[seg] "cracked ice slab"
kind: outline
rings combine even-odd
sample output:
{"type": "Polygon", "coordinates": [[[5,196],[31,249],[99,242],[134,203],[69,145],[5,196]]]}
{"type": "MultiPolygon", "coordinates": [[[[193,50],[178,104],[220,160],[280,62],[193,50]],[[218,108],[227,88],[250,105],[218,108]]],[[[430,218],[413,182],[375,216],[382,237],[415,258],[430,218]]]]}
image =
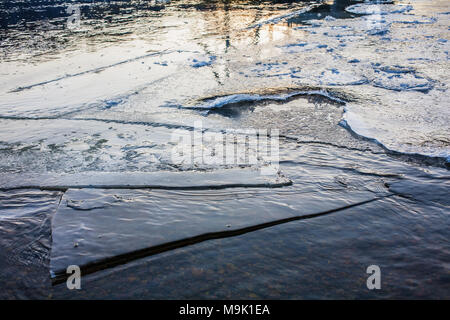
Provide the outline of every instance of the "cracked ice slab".
{"type": "Polygon", "coordinates": [[[332,211],[336,211],[368,202],[378,198],[374,193],[366,191],[311,193],[299,186],[279,189],[253,188],[238,188],[223,190],[140,190],[71,189],[66,192],[52,221],[52,246],[50,264],[50,270],[54,284],[66,278],[66,268],[70,265],[79,265],[84,275],[127,262],[135,259],[212,239],[233,236],[301,218],[307,218],[332,211]]]}
{"type": "Polygon", "coordinates": [[[0,174],[0,190],[31,188],[62,190],[73,188],[129,189],[144,188],[178,189],[183,188],[215,188],[238,187],[279,187],[291,184],[290,180],[279,173],[271,173],[268,171],[261,171],[257,169],[247,169],[235,168],[203,172],[199,171],[171,172],[91,172],[69,173],[13,174],[0,174]]]}

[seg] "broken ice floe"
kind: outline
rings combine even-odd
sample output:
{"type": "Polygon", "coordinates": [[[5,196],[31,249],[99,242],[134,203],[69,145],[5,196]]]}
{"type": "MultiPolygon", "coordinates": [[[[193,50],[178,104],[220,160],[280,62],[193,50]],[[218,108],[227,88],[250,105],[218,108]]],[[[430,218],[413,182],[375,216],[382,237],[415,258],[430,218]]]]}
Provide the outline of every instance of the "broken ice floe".
{"type": "Polygon", "coordinates": [[[52,221],[52,245],[50,263],[50,272],[55,282],[60,281],[66,277],[66,268],[70,265],[80,265],[83,275],[142,257],[174,249],[206,240],[237,235],[285,222],[298,219],[318,216],[369,202],[378,198],[372,193],[354,191],[345,198],[340,194],[327,195],[326,201],[319,201],[308,193],[266,193],[261,190],[251,192],[241,189],[235,191],[229,190],[225,193],[219,191],[209,190],[207,195],[199,191],[183,192],[132,190],[94,190],[90,189],[76,190],[71,189],[66,192],[52,221]],[[85,200],[96,199],[102,206],[92,206],[91,210],[76,210],[66,204],[85,200]]]}
{"type": "Polygon", "coordinates": [[[292,182],[279,173],[274,173],[270,175],[262,175],[260,171],[256,169],[240,169],[239,168],[201,172],[196,171],[178,172],[101,172],[59,173],[43,173],[39,174],[27,173],[16,174],[10,173],[4,173],[0,174],[0,190],[24,188],[32,188],[58,190],[63,190],[71,188],[101,188],[120,189],[155,188],[168,189],[191,188],[215,188],[238,187],[278,187],[288,185],[292,182]]]}
{"type": "Polygon", "coordinates": [[[314,89],[306,90],[298,90],[292,89],[276,94],[266,94],[240,93],[227,95],[204,99],[202,103],[196,104],[192,106],[183,106],[182,108],[190,109],[207,110],[216,109],[231,105],[242,103],[256,103],[262,101],[287,101],[291,98],[299,96],[312,96],[317,95],[341,104],[345,103],[344,99],[339,97],[339,94],[334,94],[326,90],[318,90],[314,89]]]}

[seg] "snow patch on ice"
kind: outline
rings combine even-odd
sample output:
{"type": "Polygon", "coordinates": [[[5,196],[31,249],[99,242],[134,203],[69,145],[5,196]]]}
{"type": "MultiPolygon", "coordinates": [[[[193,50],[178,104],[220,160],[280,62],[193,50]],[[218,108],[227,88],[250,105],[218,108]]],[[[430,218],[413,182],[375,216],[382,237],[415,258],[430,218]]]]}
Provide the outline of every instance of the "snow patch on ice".
{"type": "Polygon", "coordinates": [[[410,5],[403,5],[385,4],[365,3],[360,4],[356,4],[348,7],[345,10],[350,13],[359,14],[377,14],[384,15],[396,13],[403,13],[411,11],[414,8],[410,5]]]}
{"type": "Polygon", "coordinates": [[[191,66],[194,68],[200,68],[205,66],[209,66],[213,64],[215,62],[216,58],[216,56],[210,56],[206,59],[193,59],[192,62],[191,66]]]}

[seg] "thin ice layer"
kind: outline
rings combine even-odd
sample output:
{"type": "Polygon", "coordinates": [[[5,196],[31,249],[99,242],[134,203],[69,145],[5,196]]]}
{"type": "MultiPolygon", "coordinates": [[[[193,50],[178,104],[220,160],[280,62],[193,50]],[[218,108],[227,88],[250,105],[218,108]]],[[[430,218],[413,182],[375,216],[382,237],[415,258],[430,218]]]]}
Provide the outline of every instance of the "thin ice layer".
{"type": "Polygon", "coordinates": [[[288,192],[279,194],[259,189],[252,191],[242,189],[209,191],[117,190],[70,189],[66,192],[52,222],[52,246],[50,270],[53,277],[64,277],[66,268],[70,265],[79,265],[85,274],[144,256],[207,240],[211,238],[234,235],[241,230],[262,228],[265,224],[295,217],[321,213],[367,202],[377,198],[373,193],[358,191],[346,194],[339,192],[328,194],[326,202],[319,194],[288,192]]]}
{"type": "Polygon", "coordinates": [[[34,188],[49,189],[90,188],[108,188],[112,189],[125,188],[176,188],[219,188],[240,186],[247,187],[277,187],[291,184],[290,180],[278,173],[269,174],[269,170],[262,172],[256,169],[229,169],[227,170],[218,170],[205,172],[197,171],[175,172],[167,172],[163,171],[155,172],[88,172],[72,173],[4,174],[0,174],[0,189],[34,188]]]}

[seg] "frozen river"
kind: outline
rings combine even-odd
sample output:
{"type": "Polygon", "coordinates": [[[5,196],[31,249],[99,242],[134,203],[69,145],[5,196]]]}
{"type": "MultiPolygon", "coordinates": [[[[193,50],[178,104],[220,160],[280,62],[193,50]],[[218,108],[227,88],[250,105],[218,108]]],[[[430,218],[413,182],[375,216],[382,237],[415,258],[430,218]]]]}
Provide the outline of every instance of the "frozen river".
{"type": "Polygon", "coordinates": [[[207,1],[8,1],[0,3],[0,269],[0,298],[421,298],[449,298],[449,203],[450,123],[449,94],[450,6],[448,1],[207,1]],[[83,291],[69,291],[62,282],[67,265],[83,266],[83,291]],[[383,272],[383,290],[371,291],[366,288],[366,267],[378,264],[383,272]],[[276,138],[277,156],[261,157],[252,136],[276,138]],[[195,143],[196,133],[203,137],[202,144],[195,143]],[[230,162],[227,151],[231,148],[235,151],[230,162]]]}

